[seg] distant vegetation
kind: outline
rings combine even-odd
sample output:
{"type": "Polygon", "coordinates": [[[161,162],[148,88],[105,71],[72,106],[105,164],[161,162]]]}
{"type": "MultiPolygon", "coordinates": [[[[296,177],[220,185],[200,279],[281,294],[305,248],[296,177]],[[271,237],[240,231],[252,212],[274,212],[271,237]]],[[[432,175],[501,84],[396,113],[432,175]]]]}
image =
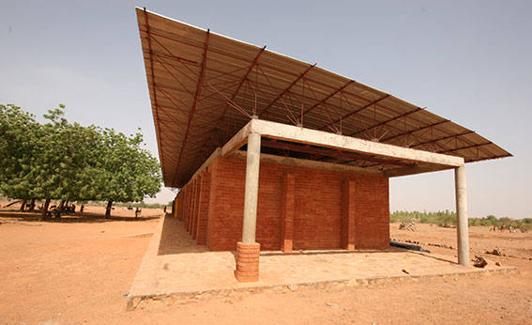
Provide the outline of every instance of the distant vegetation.
{"type": "MultiPolygon", "coordinates": [[[[167,204],[161,203],[147,203],[142,201],[140,202],[122,202],[114,204],[117,206],[124,207],[130,207],[137,208],[135,207],[144,208],[155,208],[153,209],[168,207],[166,208],[171,208],[173,203],[172,201],[168,202],[167,204]]],[[[106,205],[106,202],[100,201],[90,201],[86,204],[88,205],[95,206],[102,206],[106,205]]]]}
{"type": "MultiPolygon", "coordinates": [[[[456,214],[452,211],[447,210],[443,211],[434,212],[404,211],[395,211],[390,215],[391,222],[406,222],[413,221],[420,223],[434,224],[446,227],[447,226],[452,226],[456,224],[456,214]]],[[[482,218],[469,218],[469,225],[476,226],[494,226],[498,227],[503,226],[507,227],[511,226],[515,228],[519,228],[532,229],[532,218],[517,219],[513,219],[506,217],[498,217],[492,215],[482,218]]]]}
{"type": "Polygon", "coordinates": [[[161,174],[158,160],[143,147],[143,137],[140,131],[129,136],[111,129],[104,129],[93,125],[85,126],[67,120],[64,115],[65,107],[61,105],[48,111],[44,116],[44,124],[37,121],[33,115],[26,112],[19,107],[11,104],[5,105],[0,104],[0,195],[13,199],[19,199],[22,203],[21,209],[27,206],[29,210],[34,210],[36,200],[43,200],[42,215],[46,218],[51,200],[59,200],[59,212],[70,202],[103,201],[107,202],[106,217],[110,215],[113,202],[140,202],[147,196],[153,196],[161,189],[161,174]]]}

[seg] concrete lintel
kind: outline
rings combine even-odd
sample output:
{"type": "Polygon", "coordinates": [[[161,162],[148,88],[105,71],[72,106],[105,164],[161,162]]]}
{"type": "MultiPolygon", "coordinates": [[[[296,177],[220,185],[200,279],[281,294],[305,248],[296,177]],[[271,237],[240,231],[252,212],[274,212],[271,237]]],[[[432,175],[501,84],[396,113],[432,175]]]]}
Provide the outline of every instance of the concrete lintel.
{"type": "Polygon", "coordinates": [[[194,173],[192,177],[190,179],[192,180],[200,173],[210,165],[214,160],[216,158],[221,155],[222,148],[217,147],[211,154],[194,173]]]}
{"type": "Polygon", "coordinates": [[[265,137],[315,145],[374,155],[399,159],[429,163],[439,165],[457,167],[464,165],[464,158],[453,156],[387,144],[341,135],[283,124],[264,120],[253,119],[245,128],[251,124],[251,132],[259,133],[265,137]]]}
{"type": "MultiPolygon", "coordinates": [[[[341,172],[349,172],[369,174],[378,175],[385,175],[380,171],[375,169],[371,169],[365,168],[349,165],[326,162],[289,157],[261,153],[261,161],[269,161],[285,165],[291,166],[295,166],[311,168],[318,168],[336,171],[341,172]]],[[[232,155],[242,158],[240,159],[246,159],[246,152],[244,151],[237,150],[232,153],[232,155]]]]}
{"type": "Polygon", "coordinates": [[[383,172],[385,176],[389,177],[393,177],[408,176],[423,173],[427,173],[453,169],[455,167],[448,166],[432,165],[430,166],[424,166],[406,167],[396,168],[387,170],[383,172]]]}

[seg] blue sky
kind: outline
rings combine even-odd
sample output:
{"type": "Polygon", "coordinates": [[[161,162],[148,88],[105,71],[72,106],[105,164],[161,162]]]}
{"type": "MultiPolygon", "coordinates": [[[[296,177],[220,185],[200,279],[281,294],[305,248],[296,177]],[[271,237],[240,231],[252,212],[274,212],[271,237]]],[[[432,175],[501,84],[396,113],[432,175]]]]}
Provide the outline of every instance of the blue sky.
{"type": "MultiPolygon", "coordinates": [[[[127,132],[142,128],[149,149],[156,153],[155,137],[134,7],[142,5],[155,12],[274,50],[318,65],[391,93],[472,129],[513,153],[516,157],[468,165],[469,201],[471,214],[476,217],[491,214],[518,217],[532,217],[532,133],[530,125],[532,118],[532,1],[202,1],[2,1],[0,15],[0,103],[16,103],[38,116],[59,103],[67,104],[67,116],[84,124],[92,123],[127,132]]],[[[453,172],[440,172],[391,180],[391,209],[428,210],[454,209],[453,172]]],[[[163,201],[171,200],[171,194],[165,190],[158,198],[163,201]]]]}

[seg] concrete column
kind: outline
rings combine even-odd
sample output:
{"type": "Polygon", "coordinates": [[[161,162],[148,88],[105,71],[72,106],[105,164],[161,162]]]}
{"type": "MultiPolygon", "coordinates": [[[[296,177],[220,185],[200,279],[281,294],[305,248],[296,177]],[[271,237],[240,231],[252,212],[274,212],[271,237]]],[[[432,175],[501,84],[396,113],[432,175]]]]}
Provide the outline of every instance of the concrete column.
{"type": "Polygon", "coordinates": [[[255,243],[257,206],[258,200],[259,172],[260,162],[260,157],[261,135],[256,133],[250,133],[248,137],[245,188],[243,221],[242,242],[245,243],[255,243]]]}
{"type": "Polygon", "coordinates": [[[246,177],[245,182],[244,207],[242,237],[242,241],[237,243],[236,256],[236,265],[235,276],[238,281],[245,282],[254,282],[259,280],[259,267],[260,245],[255,242],[258,195],[260,156],[260,150],[261,138],[260,134],[250,133],[248,137],[247,152],[246,177]]]}
{"type": "Polygon", "coordinates": [[[456,168],[455,169],[455,195],[456,203],[457,223],[458,263],[465,266],[469,266],[469,243],[468,222],[467,199],[467,190],[465,166],[461,166],[456,168]]]}

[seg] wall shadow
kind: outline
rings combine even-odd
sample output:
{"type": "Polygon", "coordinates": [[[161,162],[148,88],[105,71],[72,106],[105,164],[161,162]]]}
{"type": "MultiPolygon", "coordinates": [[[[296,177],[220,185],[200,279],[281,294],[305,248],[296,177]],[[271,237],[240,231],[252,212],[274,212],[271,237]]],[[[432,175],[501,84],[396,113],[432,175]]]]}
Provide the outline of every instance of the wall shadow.
{"type": "Polygon", "coordinates": [[[184,227],[184,223],[170,216],[165,216],[163,222],[159,244],[158,249],[158,255],[165,255],[185,253],[200,253],[208,251],[206,246],[198,245],[186,231],[184,227]]]}

